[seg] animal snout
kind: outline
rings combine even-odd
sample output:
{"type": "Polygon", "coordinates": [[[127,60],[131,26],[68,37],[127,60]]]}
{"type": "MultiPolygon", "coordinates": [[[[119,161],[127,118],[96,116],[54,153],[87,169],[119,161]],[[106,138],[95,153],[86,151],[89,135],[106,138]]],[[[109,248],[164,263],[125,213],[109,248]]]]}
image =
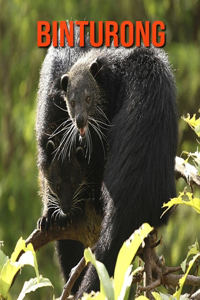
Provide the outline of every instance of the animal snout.
{"type": "Polygon", "coordinates": [[[67,204],[61,205],[61,208],[64,214],[66,214],[66,215],[70,213],[71,209],[71,205],[69,203],[65,203],[67,204]]]}
{"type": "Polygon", "coordinates": [[[85,125],[84,122],[85,124],[84,120],[84,116],[82,114],[78,114],[78,116],[76,118],[76,123],[78,128],[81,129],[79,128],[84,128],[85,125]]]}

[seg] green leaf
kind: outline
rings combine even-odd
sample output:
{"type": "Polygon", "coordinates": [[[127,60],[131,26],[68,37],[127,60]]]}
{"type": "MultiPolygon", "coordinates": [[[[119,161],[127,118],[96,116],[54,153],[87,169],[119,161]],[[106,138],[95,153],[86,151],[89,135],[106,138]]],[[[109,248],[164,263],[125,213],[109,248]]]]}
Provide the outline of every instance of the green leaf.
{"type": "Polygon", "coordinates": [[[8,256],[5,255],[1,249],[0,251],[0,274],[1,274],[2,269],[5,264],[8,260],[9,259],[8,256]]]}
{"type": "Polygon", "coordinates": [[[6,257],[2,252],[0,249],[0,263],[2,266],[0,276],[0,293],[5,299],[11,286],[14,278],[17,272],[25,265],[29,265],[33,267],[34,267],[38,281],[39,283],[39,274],[36,256],[35,252],[33,248],[32,244],[28,244],[28,246],[26,246],[25,242],[26,241],[21,238],[20,238],[17,243],[13,253],[12,254],[10,259],[6,258],[6,257]],[[20,253],[21,254],[20,259],[19,257],[20,253]],[[18,257],[19,259],[17,262],[18,257]]]}
{"type": "Polygon", "coordinates": [[[20,269],[21,268],[20,264],[19,264],[15,262],[14,264],[11,260],[12,259],[8,259],[4,265],[1,271],[0,280],[0,295],[2,295],[5,299],[6,297],[8,292],[13,281],[13,279],[16,274],[20,269]]]}
{"type": "Polygon", "coordinates": [[[25,240],[22,239],[22,236],[18,241],[13,252],[11,256],[11,260],[12,262],[16,262],[16,261],[18,258],[20,253],[23,251],[25,252],[26,250],[25,240]]]}
{"type": "Polygon", "coordinates": [[[194,245],[193,245],[188,249],[190,249],[185,260],[181,263],[181,267],[184,273],[186,270],[186,264],[187,260],[190,255],[194,255],[198,254],[199,250],[199,245],[197,240],[194,245]]]}
{"type": "Polygon", "coordinates": [[[172,300],[173,299],[171,295],[167,295],[162,293],[152,292],[153,297],[154,295],[155,300],[172,300]]]}
{"type": "Polygon", "coordinates": [[[39,288],[44,287],[50,286],[53,287],[49,279],[45,278],[43,278],[40,274],[39,279],[39,281],[37,277],[36,278],[32,278],[28,281],[25,282],[21,292],[17,300],[21,300],[24,299],[25,295],[29,293],[34,291],[39,288]]]}
{"type": "Polygon", "coordinates": [[[36,274],[36,275],[39,281],[39,272],[37,260],[35,251],[32,244],[30,243],[29,243],[26,248],[26,251],[32,252],[33,258],[33,264],[36,274]]]}
{"type": "Polygon", "coordinates": [[[132,265],[130,265],[127,270],[125,274],[124,281],[121,289],[120,294],[118,298],[116,298],[114,299],[121,300],[128,300],[129,295],[130,291],[130,289],[132,282],[132,276],[133,276],[131,272],[132,270],[132,265]]]}
{"type": "Polygon", "coordinates": [[[197,148],[197,151],[193,153],[190,153],[190,156],[193,158],[195,166],[197,170],[199,175],[200,175],[200,153],[197,148]]]}
{"type": "Polygon", "coordinates": [[[114,283],[115,295],[115,299],[118,299],[119,296],[125,279],[125,275],[127,271],[127,270],[136,254],[140,246],[144,239],[153,229],[149,224],[145,223],[139,228],[141,229],[136,230],[131,236],[123,245],[119,252],[115,268],[114,275],[114,283]]]}
{"type": "Polygon", "coordinates": [[[144,296],[140,296],[135,299],[136,300],[148,300],[148,298],[144,296]]]}
{"type": "Polygon", "coordinates": [[[181,295],[182,289],[185,282],[187,276],[189,272],[195,261],[199,256],[200,258],[200,253],[198,253],[198,254],[194,256],[192,260],[189,262],[189,266],[186,273],[185,274],[179,281],[180,288],[176,291],[177,292],[173,294],[173,297],[177,297],[175,298],[179,300],[181,295]]]}
{"type": "Polygon", "coordinates": [[[194,130],[198,137],[200,137],[200,125],[197,125],[194,130]]]}
{"type": "MultiPolygon", "coordinates": [[[[163,300],[160,294],[156,292],[152,292],[153,297],[154,295],[155,300],[163,300]]],[[[169,298],[168,297],[168,299],[169,299],[169,298]]]]}
{"type": "Polygon", "coordinates": [[[163,207],[167,207],[168,208],[164,211],[162,215],[168,211],[173,205],[182,204],[190,206],[194,209],[195,209],[196,212],[200,214],[200,199],[196,198],[192,198],[193,196],[193,194],[188,192],[188,193],[181,192],[179,196],[176,198],[171,199],[169,202],[163,204],[163,207]],[[182,198],[184,197],[186,196],[188,197],[188,201],[183,200],[182,198]]]}
{"type": "MultiPolygon", "coordinates": [[[[29,251],[23,253],[20,258],[19,261],[13,262],[12,259],[8,259],[4,265],[1,272],[0,281],[0,292],[5,298],[10,288],[13,281],[13,279],[17,272],[25,265],[30,265],[34,267],[34,256],[33,252],[29,251]]],[[[14,253],[13,258],[15,255],[14,253]]]]}
{"type": "Polygon", "coordinates": [[[104,265],[100,262],[95,259],[95,255],[92,253],[90,248],[86,249],[85,248],[84,254],[86,261],[86,263],[91,262],[94,266],[95,267],[99,277],[100,283],[100,293],[104,295],[105,295],[106,298],[110,300],[114,300],[114,295],[113,286],[108,274],[108,273],[104,265]]]}
{"type": "Polygon", "coordinates": [[[80,299],[83,300],[94,300],[92,299],[99,300],[107,300],[107,299],[104,294],[100,293],[101,292],[96,292],[96,294],[93,290],[92,292],[88,294],[86,293],[84,293],[82,298],[80,299]]]}
{"type": "Polygon", "coordinates": [[[189,114],[188,114],[187,118],[183,117],[182,118],[184,121],[188,123],[190,127],[194,130],[198,137],[200,137],[200,118],[196,119],[196,114],[194,114],[192,118],[191,118],[189,114]]]}
{"type": "Polygon", "coordinates": [[[96,292],[96,293],[93,291],[89,294],[84,293],[82,298],[80,299],[83,300],[94,300],[92,299],[99,300],[105,300],[107,299],[104,294],[100,293],[101,292],[96,292]]]}
{"type": "Polygon", "coordinates": [[[26,256],[24,256],[24,254],[21,255],[19,261],[21,264],[21,266],[27,265],[31,265],[35,269],[36,275],[39,281],[39,273],[37,261],[36,254],[34,250],[33,245],[30,243],[26,246],[25,242],[26,241],[21,238],[20,238],[17,243],[13,253],[12,253],[11,257],[11,261],[14,262],[18,259],[20,253],[23,252],[28,252],[30,253],[26,256]],[[29,260],[30,258],[30,262],[29,260]]]}

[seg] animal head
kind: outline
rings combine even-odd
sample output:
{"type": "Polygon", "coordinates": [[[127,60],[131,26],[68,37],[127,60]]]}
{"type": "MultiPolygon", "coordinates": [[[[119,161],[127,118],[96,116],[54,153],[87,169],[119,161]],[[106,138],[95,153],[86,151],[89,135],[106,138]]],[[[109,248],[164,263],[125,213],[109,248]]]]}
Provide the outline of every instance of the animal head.
{"type": "Polygon", "coordinates": [[[58,154],[62,151],[59,148],[60,142],[62,138],[62,134],[57,135],[44,135],[43,140],[43,151],[46,155],[43,155],[43,163],[39,165],[40,173],[40,181],[43,198],[43,202],[48,206],[54,209],[54,217],[66,215],[70,217],[74,214],[81,211],[83,207],[83,202],[88,198],[90,185],[87,181],[89,172],[90,172],[83,148],[79,146],[72,150],[70,157],[66,156],[64,158],[58,154]]]}
{"type": "Polygon", "coordinates": [[[69,127],[65,145],[72,144],[75,136],[79,133],[79,139],[85,149],[85,152],[89,163],[91,156],[93,150],[94,152],[95,145],[100,144],[101,149],[105,159],[107,141],[106,132],[110,125],[107,115],[108,104],[107,97],[102,88],[104,77],[102,71],[104,63],[99,57],[94,58],[94,54],[92,57],[85,56],[78,60],[72,67],[68,73],[63,75],[60,80],[60,84],[65,93],[65,99],[68,113],[70,117],[71,123],[69,127]],[[94,141],[98,139],[98,142],[94,141]]]}
{"type": "Polygon", "coordinates": [[[71,118],[80,132],[81,137],[85,137],[85,131],[88,125],[89,119],[90,117],[94,117],[96,112],[96,108],[94,108],[98,105],[99,93],[99,88],[96,82],[95,78],[98,73],[100,69],[97,59],[96,59],[91,62],[89,66],[83,62],[75,64],[72,68],[68,74],[64,74],[61,78],[60,83],[62,88],[66,94],[66,101],[68,112],[71,118]]]}
{"type": "MultiPolygon", "coordinates": [[[[77,211],[81,209],[81,200],[85,200],[84,197],[85,186],[87,181],[87,162],[84,169],[84,152],[82,148],[78,147],[75,152],[73,151],[70,157],[66,156],[64,160],[53,158],[49,166],[45,173],[45,177],[46,183],[48,187],[51,200],[60,209],[57,209],[59,213],[63,213],[68,216],[72,215],[77,211]]],[[[54,148],[52,139],[47,144],[47,151],[51,152],[54,148]]]]}

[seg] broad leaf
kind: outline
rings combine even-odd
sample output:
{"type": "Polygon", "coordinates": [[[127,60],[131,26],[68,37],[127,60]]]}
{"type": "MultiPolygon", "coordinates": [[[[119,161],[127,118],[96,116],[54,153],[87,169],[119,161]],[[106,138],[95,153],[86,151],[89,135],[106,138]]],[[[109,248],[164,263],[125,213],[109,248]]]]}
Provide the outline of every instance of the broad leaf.
{"type": "Polygon", "coordinates": [[[112,300],[114,300],[114,295],[113,286],[107,271],[104,265],[100,262],[95,259],[95,255],[91,252],[91,248],[90,250],[89,248],[84,251],[84,255],[86,260],[86,262],[91,262],[94,266],[95,267],[99,277],[100,283],[100,293],[105,295],[107,299],[112,300]]]}
{"type": "Polygon", "coordinates": [[[196,119],[196,114],[194,114],[192,118],[191,118],[189,114],[188,114],[187,118],[183,117],[182,117],[184,121],[188,123],[190,127],[194,130],[198,137],[200,137],[200,118],[196,119]]]}
{"type": "Polygon", "coordinates": [[[173,300],[172,296],[171,295],[167,295],[162,293],[152,292],[153,297],[154,295],[155,300],[173,300]]]}
{"type": "Polygon", "coordinates": [[[0,274],[1,276],[1,271],[3,267],[6,263],[8,261],[9,257],[4,254],[2,250],[0,250],[0,274]]]}
{"type": "Polygon", "coordinates": [[[39,276],[39,281],[37,277],[36,278],[32,278],[28,281],[25,282],[21,292],[17,300],[23,300],[26,295],[27,294],[34,291],[39,288],[44,287],[50,286],[53,287],[51,283],[48,278],[44,278],[41,276],[39,276]]]}
{"type": "Polygon", "coordinates": [[[187,276],[189,272],[195,261],[199,256],[200,258],[200,253],[198,253],[198,254],[194,256],[192,260],[189,262],[189,266],[186,273],[185,274],[179,281],[180,288],[176,291],[177,292],[173,294],[173,297],[177,297],[175,298],[179,300],[181,295],[182,289],[185,282],[187,276]]]}
{"type": "Polygon", "coordinates": [[[193,196],[193,194],[191,193],[186,193],[186,194],[183,192],[176,198],[171,199],[169,202],[163,204],[163,207],[167,207],[167,208],[163,213],[162,215],[168,211],[173,205],[182,204],[190,206],[194,209],[195,209],[196,212],[200,214],[200,199],[196,198],[192,198],[193,196]],[[186,196],[188,197],[188,201],[183,200],[182,198],[184,197],[186,196]]]}
{"type": "Polygon", "coordinates": [[[138,249],[145,238],[153,229],[149,224],[145,223],[139,228],[141,229],[136,230],[127,241],[125,241],[122,247],[119,252],[118,256],[114,273],[114,283],[115,295],[115,299],[118,299],[119,296],[125,279],[125,275],[129,266],[130,266],[132,261],[136,254],[138,250],[138,249]]]}
{"type": "Polygon", "coordinates": [[[13,279],[16,274],[20,269],[21,267],[19,263],[13,263],[10,259],[8,260],[7,260],[3,267],[1,271],[0,280],[0,295],[2,295],[5,299],[6,297],[8,292],[13,281],[13,279]]]}
{"type": "Polygon", "coordinates": [[[197,240],[195,243],[195,244],[188,248],[190,249],[185,260],[181,263],[181,267],[184,273],[186,270],[186,264],[187,260],[190,255],[194,255],[198,254],[199,250],[199,245],[197,240]]]}

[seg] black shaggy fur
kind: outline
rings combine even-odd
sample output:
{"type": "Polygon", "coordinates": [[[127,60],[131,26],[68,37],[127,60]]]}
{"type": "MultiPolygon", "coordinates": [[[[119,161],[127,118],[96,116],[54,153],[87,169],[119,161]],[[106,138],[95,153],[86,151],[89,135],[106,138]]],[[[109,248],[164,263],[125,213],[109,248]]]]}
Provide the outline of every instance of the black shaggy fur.
{"type": "MultiPolygon", "coordinates": [[[[101,196],[104,202],[104,215],[100,237],[96,245],[95,257],[104,263],[112,277],[118,252],[123,243],[142,223],[147,222],[155,228],[167,223],[170,213],[166,214],[161,218],[163,204],[176,195],[174,175],[174,159],[176,154],[177,140],[177,117],[175,95],[175,83],[166,55],[163,50],[143,47],[130,49],[119,48],[101,49],[89,49],[88,45],[86,49],[74,48],[50,48],[42,68],[40,85],[37,123],[36,127],[39,153],[38,158],[39,167],[43,175],[52,163],[46,150],[49,127],[54,127],[50,134],[54,131],[52,138],[57,138],[61,129],[65,130],[68,125],[64,121],[68,120],[71,124],[59,142],[60,147],[57,153],[58,158],[62,158],[64,164],[69,156],[73,158],[74,148],[78,146],[82,147],[88,167],[94,176],[89,178],[95,180],[94,197],[98,203],[100,196],[100,186],[104,180],[106,193],[101,196]]],[[[76,295],[77,300],[83,293],[99,289],[99,280],[94,267],[90,265],[76,295]]],[[[68,257],[68,249],[60,244],[60,258],[68,257]]],[[[86,169],[85,165],[80,164],[79,175],[86,169]]],[[[61,261],[64,271],[68,274],[67,266],[61,261]]]]}
{"type": "MultiPolygon", "coordinates": [[[[175,96],[175,83],[166,54],[160,49],[140,47],[128,50],[122,48],[99,53],[93,56],[99,67],[99,71],[95,78],[96,84],[101,92],[107,97],[108,105],[108,117],[112,126],[108,132],[109,152],[104,175],[104,183],[111,197],[105,199],[104,217],[100,237],[96,245],[95,258],[104,263],[111,277],[112,276],[118,252],[123,243],[142,223],[147,222],[156,228],[166,223],[169,217],[169,213],[160,218],[163,211],[162,204],[176,195],[174,175],[174,161],[177,145],[177,116],[175,96]]],[[[76,299],[82,296],[83,292],[88,292],[99,289],[99,280],[94,267],[90,265],[88,269],[77,294],[76,299]]],[[[79,85],[84,86],[84,76],[79,76],[79,85]]],[[[81,72],[89,73],[88,69],[82,70],[78,67],[81,72]]],[[[76,64],[80,66],[82,58],[76,64]]],[[[87,54],[83,61],[87,61],[87,54]]],[[[73,69],[77,68],[75,63],[73,69]]]]}
{"type": "MultiPolygon", "coordinates": [[[[43,216],[38,221],[38,229],[47,231],[55,222],[60,228],[65,228],[69,222],[73,221],[79,215],[83,214],[84,208],[84,200],[91,197],[91,192],[87,185],[86,179],[87,177],[87,170],[88,164],[84,157],[80,162],[78,156],[82,155],[83,149],[79,147],[76,150],[82,154],[71,153],[70,162],[67,156],[64,161],[54,158],[54,153],[47,153],[52,156],[52,160],[49,164],[49,166],[44,173],[40,170],[40,175],[41,189],[44,206],[43,216]]],[[[65,281],[67,281],[70,271],[79,261],[83,255],[84,247],[79,241],[61,240],[56,242],[56,248],[61,268],[65,281]]],[[[47,152],[52,151],[52,139],[47,142],[47,152]]],[[[75,284],[73,288],[73,292],[76,292],[81,279],[81,276],[75,284]]]]}
{"type": "MultiPolygon", "coordinates": [[[[40,76],[37,111],[36,130],[38,157],[38,165],[40,176],[41,191],[44,205],[44,209],[42,217],[38,221],[38,227],[42,230],[48,230],[52,223],[56,222],[58,226],[63,227],[80,213],[84,210],[84,204],[76,201],[94,197],[97,203],[99,199],[101,182],[94,172],[99,162],[95,155],[91,157],[89,164],[84,148],[80,145],[78,135],[75,136],[75,142],[68,156],[62,153],[62,142],[65,141],[65,132],[69,122],[69,117],[64,99],[64,93],[61,88],[60,83],[60,79],[61,75],[68,71],[81,55],[87,52],[89,48],[88,42],[86,37],[86,48],[79,48],[79,31],[75,27],[75,47],[71,48],[66,44],[64,48],[60,47],[56,48],[50,47],[43,63],[40,76]],[[82,191],[79,189],[82,185],[82,191]],[[77,146],[79,150],[77,154],[77,146]]],[[[56,243],[56,247],[64,276],[66,281],[72,267],[74,267],[83,255],[83,246],[80,242],[63,240],[56,243]]],[[[72,291],[77,291],[77,283],[72,291]]]]}

